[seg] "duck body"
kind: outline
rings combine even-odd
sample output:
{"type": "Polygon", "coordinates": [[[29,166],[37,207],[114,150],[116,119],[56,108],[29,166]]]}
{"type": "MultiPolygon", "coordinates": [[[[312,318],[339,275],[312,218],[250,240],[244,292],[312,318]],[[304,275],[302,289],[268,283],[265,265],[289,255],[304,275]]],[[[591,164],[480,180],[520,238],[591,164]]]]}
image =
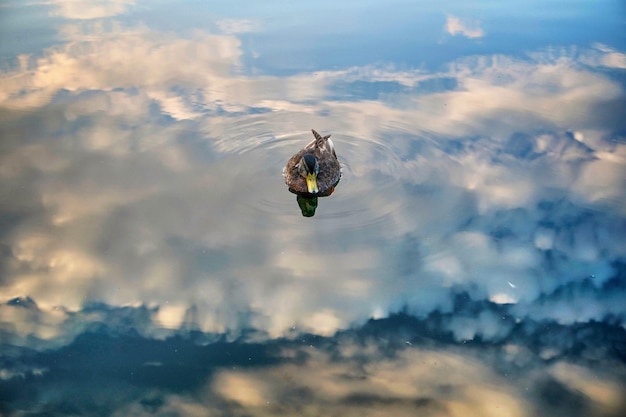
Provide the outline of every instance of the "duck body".
{"type": "Polygon", "coordinates": [[[301,150],[291,157],[287,163],[284,172],[285,176],[285,180],[290,192],[301,196],[318,197],[328,196],[334,191],[334,187],[339,181],[341,177],[341,168],[335,152],[333,143],[330,139],[330,135],[322,137],[318,132],[312,130],[315,139],[308,144],[301,150]]]}

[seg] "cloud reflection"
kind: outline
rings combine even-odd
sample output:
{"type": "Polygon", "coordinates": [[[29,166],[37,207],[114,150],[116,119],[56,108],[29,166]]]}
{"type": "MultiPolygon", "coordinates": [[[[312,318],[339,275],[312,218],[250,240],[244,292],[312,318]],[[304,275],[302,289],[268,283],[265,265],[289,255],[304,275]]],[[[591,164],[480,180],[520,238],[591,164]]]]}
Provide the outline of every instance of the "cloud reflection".
{"type": "Polygon", "coordinates": [[[453,36],[459,34],[466,37],[471,39],[478,38],[485,36],[485,32],[480,27],[479,22],[448,15],[445,28],[448,33],[453,36]]]}
{"type": "MultiPolygon", "coordinates": [[[[545,343],[520,345],[512,341],[505,344],[480,343],[455,346],[424,337],[417,320],[397,318],[373,322],[356,331],[344,332],[332,338],[301,336],[294,341],[280,340],[269,345],[215,342],[207,344],[193,338],[176,338],[149,342],[136,335],[111,337],[98,332],[88,332],[78,340],[58,351],[41,353],[36,358],[49,357],[52,369],[47,370],[22,368],[22,373],[32,372],[31,387],[40,409],[61,416],[69,408],[81,415],[123,415],[146,416],[231,414],[256,416],[275,415],[389,415],[463,416],[467,415],[528,417],[540,414],[559,416],[585,415],[620,416],[626,407],[621,391],[626,375],[623,368],[610,366],[615,355],[603,355],[603,361],[588,367],[590,348],[595,342],[589,338],[583,339],[570,352],[582,349],[586,357],[582,360],[559,354],[546,359],[542,349],[549,349],[558,339],[545,343]],[[75,376],[58,372],[69,366],[80,370],[75,376]],[[99,383],[112,389],[103,389],[85,381],[93,381],[95,373],[99,383]]],[[[15,375],[1,382],[3,388],[13,392],[20,376],[15,375]]],[[[561,336],[571,337],[576,331],[563,327],[561,336]]]]}
{"type": "MultiPolygon", "coordinates": [[[[41,57],[21,56],[18,68],[2,74],[0,93],[4,140],[0,174],[3,212],[17,221],[3,229],[2,327],[20,344],[67,343],[73,318],[88,303],[101,302],[111,306],[147,306],[146,320],[137,323],[149,335],[156,328],[188,328],[237,336],[246,329],[256,329],[258,338],[287,336],[293,327],[322,336],[404,308],[416,315],[453,311],[454,298],[462,292],[473,300],[503,305],[519,320],[531,319],[575,323],[612,317],[623,327],[623,263],[625,258],[626,146],[617,133],[624,127],[619,108],[610,105],[624,99],[623,87],[597,67],[621,68],[619,52],[605,48],[591,51],[584,66],[574,56],[542,54],[524,60],[503,56],[481,56],[457,60],[441,73],[370,66],[281,77],[244,75],[242,42],[235,34],[256,29],[252,22],[222,21],[222,35],[197,32],[187,38],[142,27],[86,35],[69,30],[75,39],[46,51],[41,57]],[[361,200],[347,192],[337,197],[337,206],[374,214],[376,221],[351,230],[328,218],[304,226],[292,217],[258,211],[242,203],[241,194],[254,203],[284,198],[280,170],[290,150],[278,149],[273,156],[259,156],[265,149],[250,143],[306,130],[322,125],[347,150],[350,137],[383,141],[400,161],[396,167],[382,164],[372,147],[361,146],[343,156],[352,168],[342,188],[362,191],[379,182],[390,186],[361,200]],[[403,87],[377,92],[374,99],[348,101],[332,95],[338,83],[358,83],[371,87],[384,82],[403,87]],[[32,298],[38,307],[19,311],[13,300],[32,298]],[[274,177],[270,160],[278,166],[274,177]],[[250,187],[255,178],[263,185],[250,187]],[[256,170],[257,178],[243,168],[256,170]]],[[[503,339],[512,329],[490,311],[453,318],[444,324],[457,340],[503,339]]],[[[479,28],[466,28],[455,18],[451,30],[472,37],[483,36],[479,28]]],[[[513,416],[523,407],[513,400],[513,416]]]]}
{"type": "MultiPolygon", "coordinates": [[[[336,66],[330,62],[312,73],[295,58],[288,76],[257,66],[272,60],[261,43],[274,21],[246,17],[216,18],[179,32],[153,16],[132,24],[139,13],[112,19],[136,6],[134,1],[53,1],[63,43],[16,57],[0,74],[0,415],[229,415],[624,416],[626,317],[626,159],[623,51],[600,43],[587,48],[552,46],[529,52],[459,57],[436,69],[387,64],[336,66]],[[344,171],[340,192],[324,200],[313,219],[303,219],[280,175],[287,158],[308,141],[310,127],[332,133],[344,171]]],[[[481,42],[461,42],[490,48],[489,24],[448,15],[444,31],[481,42]]],[[[394,33],[388,20],[375,33],[394,33]]],[[[343,20],[341,12],[323,25],[343,20]]],[[[346,35],[351,25],[333,28],[346,35]]],[[[442,22],[430,28],[438,37],[442,22]]],[[[287,39],[299,51],[303,44],[287,39]]]]}
{"type": "Polygon", "coordinates": [[[96,1],[84,0],[52,0],[51,3],[56,7],[53,14],[61,16],[68,19],[95,19],[119,15],[127,12],[130,6],[135,5],[135,0],[100,0],[96,1]]]}
{"type": "Polygon", "coordinates": [[[250,370],[238,372],[223,372],[214,381],[212,387],[218,395],[236,404],[251,415],[265,415],[269,413],[295,414],[303,407],[309,408],[313,414],[370,415],[392,414],[397,416],[424,415],[438,415],[461,416],[467,415],[496,416],[525,416],[528,405],[516,395],[514,387],[478,361],[470,361],[467,357],[448,352],[423,349],[408,349],[391,358],[378,357],[371,347],[343,346],[340,357],[331,358],[326,354],[312,349],[307,351],[309,358],[304,365],[286,365],[270,369],[250,370]]]}

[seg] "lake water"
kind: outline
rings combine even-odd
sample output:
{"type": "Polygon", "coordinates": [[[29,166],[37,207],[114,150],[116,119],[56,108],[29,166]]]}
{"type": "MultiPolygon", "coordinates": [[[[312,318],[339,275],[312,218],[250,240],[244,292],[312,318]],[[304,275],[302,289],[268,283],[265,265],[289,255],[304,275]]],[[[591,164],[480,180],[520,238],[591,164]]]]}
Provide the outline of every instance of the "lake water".
{"type": "Polygon", "coordinates": [[[117,0],[10,1],[0,4],[0,414],[6,416],[626,416],[626,6],[623,1],[399,1],[235,2],[117,0]],[[344,173],[332,196],[318,198],[314,217],[305,217],[281,175],[288,158],[312,140],[311,129],[331,135],[344,173]]]}

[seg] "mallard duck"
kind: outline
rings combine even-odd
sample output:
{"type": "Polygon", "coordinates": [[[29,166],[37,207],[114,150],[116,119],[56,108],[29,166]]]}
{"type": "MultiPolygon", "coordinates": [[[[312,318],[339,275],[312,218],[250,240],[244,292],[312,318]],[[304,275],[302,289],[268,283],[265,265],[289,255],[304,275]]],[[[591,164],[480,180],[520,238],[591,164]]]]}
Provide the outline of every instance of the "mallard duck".
{"type": "Polygon", "coordinates": [[[339,182],[341,175],[341,168],[335,152],[333,143],[330,139],[331,134],[323,137],[316,131],[312,130],[315,139],[290,158],[285,167],[285,181],[291,192],[303,196],[329,196],[334,190],[335,185],[339,182]]]}

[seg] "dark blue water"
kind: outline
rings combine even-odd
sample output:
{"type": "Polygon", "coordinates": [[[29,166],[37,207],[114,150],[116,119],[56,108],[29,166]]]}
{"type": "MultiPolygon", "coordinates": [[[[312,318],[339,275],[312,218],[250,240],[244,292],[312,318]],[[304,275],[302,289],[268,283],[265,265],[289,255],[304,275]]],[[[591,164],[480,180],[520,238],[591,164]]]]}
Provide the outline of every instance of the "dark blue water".
{"type": "Polygon", "coordinates": [[[8,416],[568,416],[622,416],[626,414],[626,134],[626,6],[620,1],[450,1],[339,2],[57,1],[44,2],[4,1],[0,7],[0,414],[8,416]],[[282,177],[285,162],[312,139],[311,128],[331,135],[344,173],[332,196],[318,199],[314,217],[305,217],[282,177]]]}

